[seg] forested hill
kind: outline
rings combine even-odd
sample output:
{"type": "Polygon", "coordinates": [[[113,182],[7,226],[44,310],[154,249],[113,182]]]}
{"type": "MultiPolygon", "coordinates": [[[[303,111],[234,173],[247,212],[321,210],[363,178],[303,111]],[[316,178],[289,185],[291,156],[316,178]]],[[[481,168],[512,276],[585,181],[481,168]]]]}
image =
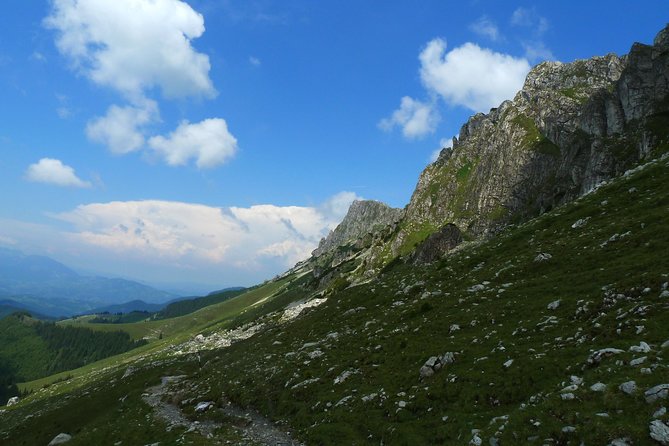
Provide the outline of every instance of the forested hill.
{"type": "Polygon", "coordinates": [[[146,341],[133,341],[126,332],[101,332],[79,327],[59,326],[53,323],[41,322],[34,319],[27,313],[17,313],[0,320],[0,405],[5,403],[7,398],[17,391],[12,384],[36,379],[63,371],[74,369],[95,361],[130,350],[146,343],[146,341]]]}

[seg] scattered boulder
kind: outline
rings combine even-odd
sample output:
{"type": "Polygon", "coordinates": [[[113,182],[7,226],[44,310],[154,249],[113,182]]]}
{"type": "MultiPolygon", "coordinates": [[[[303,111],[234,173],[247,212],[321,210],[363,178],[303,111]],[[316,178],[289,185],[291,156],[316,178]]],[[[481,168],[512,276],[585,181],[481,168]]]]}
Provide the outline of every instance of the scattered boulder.
{"type": "Polygon", "coordinates": [[[669,395],[669,384],[661,384],[648,389],[644,394],[645,398],[648,403],[652,403],[660,399],[666,399],[669,395]]]}
{"type": "Polygon", "coordinates": [[[508,368],[513,364],[514,360],[512,359],[511,359],[507,360],[507,361],[503,363],[503,366],[506,368],[508,368]]]}
{"type": "Polygon", "coordinates": [[[645,362],[647,358],[646,356],[642,356],[644,357],[636,358],[630,361],[630,365],[633,366],[637,366],[645,362]]]}
{"type": "Polygon", "coordinates": [[[631,346],[628,351],[639,353],[647,353],[651,351],[650,345],[643,341],[642,340],[638,346],[631,346]]]}
{"type": "Polygon", "coordinates": [[[659,420],[655,420],[650,423],[650,437],[658,442],[662,445],[669,445],[669,428],[666,424],[659,420]]]}
{"type": "Polygon", "coordinates": [[[420,369],[419,372],[420,378],[423,379],[430,377],[436,372],[440,370],[444,366],[448,364],[452,364],[455,360],[454,352],[447,352],[441,356],[433,356],[428,359],[420,369]]]}
{"type": "Polygon", "coordinates": [[[663,406],[664,407],[662,407],[653,413],[653,418],[657,419],[663,417],[667,412],[667,408],[663,406]]]}
{"type": "Polygon", "coordinates": [[[207,402],[202,402],[198,403],[195,407],[195,412],[205,412],[209,410],[210,408],[214,407],[214,402],[210,401],[205,401],[207,402]]]}
{"type": "Polygon", "coordinates": [[[14,396],[16,397],[11,397],[7,402],[6,406],[9,407],[15,405],[16,403],[17,405],[20,400],[18,396],[14,396]]]}
{"type": "Polygon", "coordinates": [[[611,440],[613,441],[607,446],[631,446],[632,444],[630,439],[628,438],[618,438],[618,439],[611,440]]]}
{"type": "Polygon", "coordinates": [[[606,384],[599,382],[594,384],[590,387],[590,389],[591,391],[596,392],[602,392],[606,390],[606,384]]]}
{"type": "Polygon", "coordinates": [[[542,262],[550,260],[552,257],[552,255],[548,253],[540,253],[535,257],[534,262],[542,262]]]}
{"type": "Polygon", "coordinates": [[[560,299],[557,300],[552,302],[547,305],[547,309],[549,310],[553,310],[557,309],[560,305],[561,301],[560,299]]]}
{"type": "Polygon", "coordinates": [[[49,446],[55,446],[63,444],[72,440],[72,436],[66,433],[61,433],[54,437],[48,445],[49,446]]]}
{"type": "Polygon", "coordinates": [[[623,353],[623,350],[615,348],[606,348],[595,351],[587,358],[587,363],[593,365],[598,365],[603,358],[611,356],[617,354],[623,353]]]}
{"type": "Polygon", "coordinates": [[[635,381],[629,381],[622,383],[619,387],[619,389],[624,393],[630,395],[632,395],[637,392],[638,387],[635,381]]]}

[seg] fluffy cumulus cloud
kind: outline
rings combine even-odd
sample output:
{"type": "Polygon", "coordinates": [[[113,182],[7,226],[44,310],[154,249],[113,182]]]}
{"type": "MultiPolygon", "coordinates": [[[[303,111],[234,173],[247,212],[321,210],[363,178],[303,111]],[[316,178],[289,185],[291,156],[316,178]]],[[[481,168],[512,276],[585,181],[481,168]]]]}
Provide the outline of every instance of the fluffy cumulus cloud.
{"type": "Polygon", "coordinates": [[[500,37],[500,33],[497,26],[491,19],[486,16],[482,16],[474,22],[470,24],[469,29],[479,35],[487,38],[493,41],[497,41],[500,37]]]}
{"type": "Polygon", "coordinates": [[[413,139],[422,137],[433,132],[439,121],[439,116],[433,104],[419,101],[405,95],[401,100],[400,107],[388,118],[383,119],[379,123],[379,127],[386,131],[390,131],[396,126],[401,128],[403,134],[406,138],[413,139]]]}
{"type": "Polygon", "coordinates": [[[352,193],[341,193],[319,207],[259,205],[244,208],[240,207],[220,208],[196,204],[154,200],[84,204],[71,211],[56,215],[58,219],[71,223],[75,229],[69,236],[73,243],[86,245],[125,256],[188,264],[201,262],[244,269],[263,269],[264,262],[275,261],[284,269],[307,257],[322,238],[341,221],[352,201],[358,197],[352,193]]]}
{"type": "Polygon", "coordinates": [[[154,101],[144,100],[141,105],[120,107],[115,104],[108,108],[107,115],[90,120],[86,128],[86,134],[90,140],[106,145],[113,154],[124,154],[141,149],[145,143],[143,128],[158,117],[158,106],[154,101]]]}
{"type": "Polygon", "coordinates": [[[174,166],[187,164],[190,159],[194,159],[196,164],[200,168],[211,168],[224,163],[235,154],[237,147],[237,139],[229,132],[225,119],[215,118],[195,123],[182,122],[175,131],[166,136],[157,136],[150,138],[148,143],[151,149],[165,160],[167,164],[174,166]]]}
{"type": "Polygon", "coordinates": [[[420,71],[421,80],[428,91],[438,94],[449,104],[464,106],[474,111],[486,111],[513,97],[522,86],[525,78],[530,69],[530,64],[526,59],[495,52],[469,42],[446,53],[447,43],[442,39],[432,39],[420,54],[419,59],[421,64],[420,71]]]}
{"type": "Polygon", "coordinates": [[[28,181],[57,185],[57,186],[86,188],[91,187],[91,183],[80,179],[75,173],[73,168],[64,164],[59,159],[43,158],[36,163],[30,165],[26,171],[25,176],[28,181]]]}
{"type": "Polygon", "coordinates": [[[68,57],[76,68],[97,84],[111,87],[131,98],[142,96],[145,90],[157,87],[168,97],[180,97],[192,95],[212,96],[216,92],[209,77],[210,65],[208,56],[198,52],[191,46],[191,41],[201,36],[205,30],[203,17],[182,0],[53,0],[51,13],[45,20],[44,24],[58,32],[56,43],[60,52],[68,57]]]}
{"type": "Polygon", "coordinates": [[[149,98],[158,89],[166,99],[194,96],[214,97],[217,93],[209,76],[211,66],[208,56],[195,50],[191,43],[205,32],[204,17],[182,0],[53,0],[50,14],[43,23],[57,32],[56,41],[57,48],[71,63],[74,68],[96,84],[114,89],[127,101],[127,105],[111,105],[105,115],[90,120],[86,128],[86,134],[91,141],[106,145],[113,154],[121,154],[150,149],[170,165],[183,165],[193,158],[199,168],[207,168],[222,164],[236,152],[237,141],[229,131],[225,120],[218,118],[207,119],[197,123],[182,122],[175,131],[166,136],[151,136],[149,125],[160,123],[159,103],[149,98]]]}

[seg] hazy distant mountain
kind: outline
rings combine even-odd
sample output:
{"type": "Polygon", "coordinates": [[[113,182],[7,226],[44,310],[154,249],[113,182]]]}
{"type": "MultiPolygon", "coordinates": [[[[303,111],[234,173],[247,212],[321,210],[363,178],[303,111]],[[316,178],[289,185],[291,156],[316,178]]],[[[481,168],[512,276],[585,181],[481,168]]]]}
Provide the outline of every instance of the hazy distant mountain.
{"type": "Polygon", "coordinates": [[[0,298],[9,298],[19,303],[48,315],[68,315],[90,311],[94,308],[136,300],[141,300],[147,303],[161,303],[174,299],[175,295],[126,279],[82,276],[66,266],[48,257],[33,255],[26,255],[16,250],[0,248],[0,298]]]}
{"type": "Polygon", "coordinates": [[[102,313],[106,312],[114,314],[115,313],[128,313],[134,311],[139,311],[156,312],[162,310],[168,303],[160,304],[147,303],[141,300],[134,300],[132,301],[95,308],[91,313],[102,313]]]}

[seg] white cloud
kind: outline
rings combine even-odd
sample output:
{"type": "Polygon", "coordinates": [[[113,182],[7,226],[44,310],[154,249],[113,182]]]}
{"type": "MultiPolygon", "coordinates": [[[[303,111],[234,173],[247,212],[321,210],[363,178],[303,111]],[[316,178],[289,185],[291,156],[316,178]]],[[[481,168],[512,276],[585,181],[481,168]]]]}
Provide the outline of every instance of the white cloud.
{"type": "Polygon", "coordinates": [[[467,43],[446,53],[446,42],[440,38],[430,41],[419,57],[421,64],[420,73],[422,82],[428,91],[438,94],[449,104],[464,106],[474,111],[486,111],[513,97],[522,86],[530,67],[529,62],[525,59],[491,51],[472,43],[467,43]]]}
{"type": "Polygon", "coordinates": [[[358,197],[351,193],[341,193],[320,207],[260,205],[243,208],[239,207],[223,208],[187,203],[151,200],[139,201],[99,203],[78,206],[72,211],[56,215],[58,219],[74,224],[76,231],[69,235],[73,243],[86,245],[122,256],[190,265],[194,262],[225,265],[245,269],[262,269],[267,262],[278,260],[281,268],[289,267],[309,256],[310,252],[317,247],[319,240],[340,222],[352,201],[358,197]]]}
{"type": "Polygon", "coordinates": [[[511,24],[515,26],[519,26],[532,28],[536,34],[540,35],[546,32],[549,27],[549,23],[546,18],[538,14],[534,8],[531,9],[519,7],[512,13],[511,20],[511,24]]]}
{"type": "Polygon", "coordinates": [[[556,59],[551,50],[547,48],[544,42],[537,40],[538,41],[524,42],[522,44],[525,50],[525,57],[531,61],[552,60],[556,60],[556,59]]]}
{"type": "Polygon", "coordinates": [[[532,62],[537,62],[543,60],[556,60],[552,52],[541,39],[548,29],[550,25],[547,19],[537,13],[536,9],[532,8],[531,9],[520,7],[513,12],[510,22],[513,26],[527,28],[531,31],[532,35],[531,39],[526,39],[521,42],[525,50],[525,57],[532,62]]]}
{"type": "Polygon", "coordinates": [[[237,139],[229,132],[225,119],[213,118],[191,124],[186,121],[182,122],[175,131],[166,136],[155,136],[149,139],[148,143],[150,147],[170,165],[183,165],[188,163],[191,158],[196,159],[196,165],[200,168],[211,168],[224,163],[237,152],[237,139]]]}
{"type": "Polygon", "coordinates": [[[499,29],[495,23],[486,16],[482,16],[474,22],[470,24],[469,29],[479,35],[487,38],[493,41],[497,41],[500,37],[499,29]]]}
{"type": "Polygon", "coordinates": [[[422,137],[434,131],[439,121],[439,116],[432,103],[426,103],[419,101],[405,95],[401,100],[400,107],[394,111],[391,117],[383,119],[379,122],[379,127],[386,131],[390,131],[396,126],[401,127],[403,135],[407,138],[413,139],[422,137]]]}
{"type": "Polygon", "coordinates": [[[435,162],[438,158],[441,152],[444,148],[452,148],[453,146],[453,139],[451,138],[441,138],[439,142],[439,147],[433,151],[430,158],[430,162],[435,162]]]}
{"type": "Polygon", "coordinates": [[[62,186],[85,188],[91,187],[91,183],[84,181],[77,177],[73,168],[63,164],[59,159],[43,158],[36,163],[29,166],[25,173],[26,179],[33,182],[37,182],[62,186]]]}
{"type": "Polygon", "coordinates": [[[178,0],[53,0],[51,14],[44,20],[45,26],[57,31],[56,45],[60,52],[69,58],[76,69],[98,84],[111,87],[130,98],[141,98],[146,90],[159,87],[165,97],[182,97],[192,95],[214,96],[215,90],[209,77],[210,65],[208,56],[197,52],[190,43],[204,33],[204,18],[185,2],[178,0]]]}
{"type": "Polygon", "coordinates": [[[95,118],[87,124],[86,133],[89,139],[95,142],[106,145],[113,154],[124,154],[141,149],[145,143],[143,127],[157,119],[158,111],[156,102],[144,99],[139,106],[128,106],[122,107],[115,105],[110,106],[105,116],[95,118]]]}
{"type": "Polygon", "coordinates": [[[249,58],[249,63],[252,65],[257,67],[261,65],[261,61],[257,57],[251,56],[249,58]]]}

